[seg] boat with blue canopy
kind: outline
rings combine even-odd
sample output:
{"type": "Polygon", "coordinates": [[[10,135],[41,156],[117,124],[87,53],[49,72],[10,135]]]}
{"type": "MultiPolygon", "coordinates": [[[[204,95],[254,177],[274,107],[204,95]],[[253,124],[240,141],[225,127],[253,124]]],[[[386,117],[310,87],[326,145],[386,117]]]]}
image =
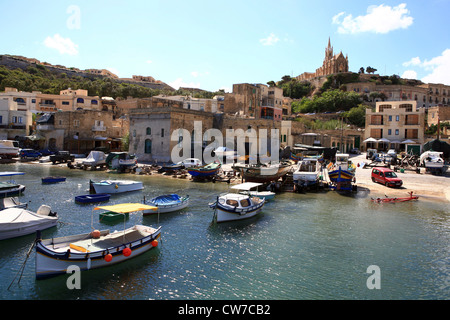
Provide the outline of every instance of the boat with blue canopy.
{"type": "MultiPolygon", "coordinates": [[[[184,196],[184,197],[177,194],[166,194],[147,200],[144,199],[144,204],[145,204],[157,207],[157,213],[167,213],[181,210],[185,208],[189,205],[189,195],[184,196]]],[[[152,210],[144,210],[142,215],[148,215],[156,213],[152,210]]]]}

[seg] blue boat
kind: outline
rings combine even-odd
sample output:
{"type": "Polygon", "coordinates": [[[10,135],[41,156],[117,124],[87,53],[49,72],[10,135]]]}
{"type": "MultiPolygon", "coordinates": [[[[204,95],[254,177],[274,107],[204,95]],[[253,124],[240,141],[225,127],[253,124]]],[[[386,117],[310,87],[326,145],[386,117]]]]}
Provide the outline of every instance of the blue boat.
{"type": "Polygon", "coordinates": [[[188,171],[190,175],[194,178],[200,178],[198,179],[205,178],[211,178],[216,175],[219,171],[221,167],[221,163],[210,163],[210,164],[203,166],[192,167],[188,168],[188,171]]]}
{"type": "Polygon", "coordinates": [[[76,196],[75,198],[75,202],[82,203],[96,203],[109,201],[109,200],[111,196],[110,194],[101,193],[99,194],[91,194],[76,196]]]}
{"type": "Polygon", "coordinates": [[[189,195],[183,197],[177,194],[166,194],[147,200],[144,199],[144,204],[157,207],[157,210],[143,210],[143,215],[148,215],[156,213],[165,213],[177,211],[186,208],[189,204],[189,195]]]}
{"type": "Polygon", "coordinates": [[[43,178],[42,179],[42,183],[49,183],[47,184],[53,183],[57,183],[66,181],[66,177],[58,176],[51,176],[43,178]]]}

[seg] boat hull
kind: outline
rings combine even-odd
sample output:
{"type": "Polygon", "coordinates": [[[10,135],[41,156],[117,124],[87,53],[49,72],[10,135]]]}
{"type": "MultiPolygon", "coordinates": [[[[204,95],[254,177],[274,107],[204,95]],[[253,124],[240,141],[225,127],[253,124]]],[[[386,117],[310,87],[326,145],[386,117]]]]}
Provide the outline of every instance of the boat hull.
{"type": "Polygon", "coordinates": [[[42,183],[47,184],[57,183],[66,181],[66,177],[46,177],[41,179],[42,183]]]}
{"type": "Polygon", "coordinates": [[[143,183],[138,181],[118,180],[109,180],[105,181],[97,182],[92,182],[92,186],[97,194],[113,194],[127,192],[142,190],[143,188],[143,183]]]}
{"type": "Polygon", "coordinates": [[[238,166],[234,166],[233,169],[241,173],[243,177],[246,182],[254,182],[265,183],[277,180],[287,174],[292,166],[267,167],[238,166]]]}
{"type": "Polygon", "coordinates": [[[82,203],[96,203],[109,201],[109,200],[111,196],[110,194],[105,194],[99,193],[101,194],[93,194],[76,196],[75,198],[75,202],[82,203]]]}
{"type": "Polygon", "coordinates": [[[15,196],[20,195],[25,191],[25,186],[23,185],[11,185],[11,187],[2,189],[0,189],[0,198],[15,196]]]}
{"type": "MultiPolygon", "coordinates": [[[[18,237],[26,235],[32,234],[39,230],[44,230],[56,226],[58,221],[58,216],[41,216],[33,212],[20,208],[10,208],[1,211],[0,215],[7,215],[12,214],[15,219],[7,220],[9,221],[3,220],[0,223],[0,240],[18,237]],[[21,218],[21,214],[29,212],[33,216],[32,219],[28,219],[24,220],[21,218]],[[16,216],[16,212],[20,212],[20,215],[16,216]]],[[[5,216],[1,217],[5,219],[5,216]]]]}
{"type": "MultiPolygon", "coordinates": [[[[78,245],[80,241],[92,238],[89,233],[80,235],[44,240],[37,240],[36,245],[36,279],[43,279],[54,276],[67,273],[69,267],[76,266],[82,271],[110,266],[119,263],[129,260],[154,248],[153,241],[159,239],[161,235],[161,227],[157,229],[145,226],[138,225],[123,231],[120,231],[109,234],[109,231],[102,231],[101,236],[98,242],[110,239],[110,243],[118,242],[117,245],[106,246],[91,251],[83,250],[83,247],[78,245]],[[140,236],[129,242],[122,242],[124,232],[129,233],[132,228],[136,228],[142,236],[140,236]],[[123,252],[125,248],[131,248],[131,254],[127,256],[123,252]],[[109,254],[112,256],[112,260],[108,262],[104,257],[109,254]],[[69,251],[65,250],[67,246],[69,251]],[[70,247],[69,243],[73,244],[70,247]]],[[[95,246],[97,240],[92,240],[95,246]]]]}
{"type": "Polygon", "coordinates": [[[158,208],[156,211],[152,210],[144,210],[142,211],[144,216],[149,215],[151,215],[161,213],[168,213],[177,211],[181,210],[185,208],[189,205],[189,197],[184,197],[183,200],[178,203],[176,203],[164,205],[156,203],[151,200],[145,202],[144,204],[155,206],[158,208]]]}
{"type": "Polygon", "coordinates": [[[218,223],[243,220],[251,218],[255,216],[260,213],[263,207],[266,202],[265,199],[258,198],[240,195],[245,200],[251,201],[250,205],[245,207],[235,207],[228,205],[223,204],[228,202],[229,195],[225,195],[225,198],[221,197],[214,203],[209,206],[214,209],[214,222],[218,223]]]}
{"type": "Polygon", "coordinates": [[[231,211],[218,207],[216,213],[216,220],[214,220],[218,223],[243,220],[251,218],[255,216],[261,212],[263,205],[261,205],[261,206],[245,212],[241,212],[231,211]]]}

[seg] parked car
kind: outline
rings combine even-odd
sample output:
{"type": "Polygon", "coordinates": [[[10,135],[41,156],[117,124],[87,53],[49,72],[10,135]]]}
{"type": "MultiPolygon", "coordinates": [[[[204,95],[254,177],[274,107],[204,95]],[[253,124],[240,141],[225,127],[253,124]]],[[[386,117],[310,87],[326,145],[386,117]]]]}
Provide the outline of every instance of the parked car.
{"type": "Polygon", "coordinates": [[[50,161],[54,164],[58,162],[66,162],[71,161],[72,163],[75,159],[75,156],[69,153],[69,151],[57,151],[55,154],[51,155],[50,156],[50,161]]]}
{"type": "Polygon", "coordinates": [[[377,182],[383,184],[388,187],[401,187],[403,183],[401,179],[399,178],[398,177],[394,171],[388,168],[378,167],[376,167],[372,169],[371,178],[373,182],[377,182]]]}
{"type": "Polygon", "coordinates": [[[357,148],[353,148],[351,149],[350,149],[349,153],[352,154],[361,154],[360,150],[357,148]]]}
{"type": "Polygon", "coordinates": [[[371,148],[367,149],[366,155],[366,159],[372,159],[374,156],[375,155],[377,154],[377,150],[375,149],[369,149],[371,148]]]}
{"type": "Polygon", "coordinates": [[[201,166],[202,164],[201,160],[200,160],[196,158],[187,158],[176,164],[183,164],[185,168],[191,167],[194,166],[201,166]]]}
{"type": "Polygon", "coordinates": [[[25,149],[21,149],[19,153],[20,160],[21,159],[31,159],[35,160],[39,159],[42,155],[40,152],[33,149],[29,149],[27,148],[25,149]]]}

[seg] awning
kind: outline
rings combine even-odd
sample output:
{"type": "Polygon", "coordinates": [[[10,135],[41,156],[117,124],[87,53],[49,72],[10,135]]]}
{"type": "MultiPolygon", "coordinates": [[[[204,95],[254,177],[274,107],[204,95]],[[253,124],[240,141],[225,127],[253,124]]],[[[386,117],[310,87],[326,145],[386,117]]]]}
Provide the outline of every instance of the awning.
{"type": "Polygon", "coordinates": [[[95,207],[94,210],[98,210],[100,209],[107,210],[112,212],[121,213],[128,213],[138,211],[147,210],[151,210],[155,211],[159,208],[156,207],[138,203],[125,203],[121,204],[107,206],[95,207]]]}
{"type": "Polygon", "coordinates": [[[389,142],[391,141],[385,138],[382,138],[376,141],[381,142],[389,142]]]}
{"type": "Polygon", "coordinates": [[[230,188],[235,189],[249,191],[251,189],[259,186],[263,184],[262,183],[258,183],[246,182],[248,183],[244,183],[233,186],[230,188]]]}
{"type": "Polygon", "coordinates": [[[408,139],[401,142],[402,144],[406,144],[417,143],[415,141],[408,139]]]}
{"type": "Polygon", "coordinates": [[[372,142],[377,142],[377,140],[373,138],[371,138],[371,137],[363,141],[363,143],[372,142]]]}

